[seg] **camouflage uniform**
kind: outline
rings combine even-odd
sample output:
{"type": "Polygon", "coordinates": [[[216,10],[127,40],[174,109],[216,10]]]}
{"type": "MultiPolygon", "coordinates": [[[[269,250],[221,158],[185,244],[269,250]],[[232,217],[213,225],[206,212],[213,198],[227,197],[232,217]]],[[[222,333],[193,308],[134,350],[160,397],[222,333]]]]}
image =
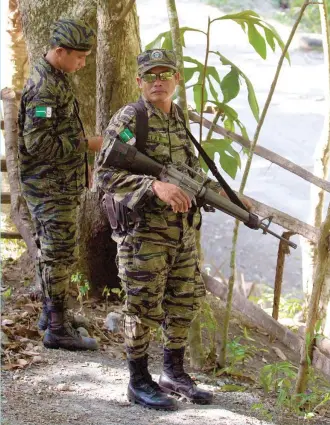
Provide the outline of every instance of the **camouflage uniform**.
{"type": "MultiPolygon", "coordinates": [[[[52,66],[43,56],[36,64],[32,70],[23,91],[19,114],[19,169],[22,191],[33,220],[40,246],[37,271],[41,278],[44,295],[55,303],[64,303],[70,279],[70,270],[75,261],[76,231],[76,214],[80,196],[87,183],[87,141],[84,137],[83,127],[79,115],[79,108],[66,74],[52,66]]],[[[94,41],[94,33],[81,21],[64,19],[56,22],[52,35],[51,44],[78,50],[90,50],[94,41]]]]}
{"type": "MultiPolygon", "coordinates": [[[[163,326],[164,346],[170,349],[178,349],[185,345],[190,324],[200,306],[201,301],[205,294],[205,287],[201,277],[194,229],[200,224],[201,217],[199,209],[185,213],[176,213],[167,205],[152,193],[151,186],[155,178],[151,176],[138,175],[106,165],[106,159],[114,141],[119,139],[119,134],[127,128],[136,135],[136,121],[134,107],[127,105],[118,111],[111,120],[105,134],[103,147],[99,158],[98,181],[104,192],[112,193],[115,201],[123,204],[131,210],[139,211],[141,219],[129,228],[125,234],[112,234],[118,245],[117,259],[120,278],[127,295],[125,309],[125,340],[128,357],[134,359],[144,356],[148,347],[151,327],[163,326]]],[[[174,103],[170,114],[166,114],[148,101],[144,100],[148,115],[149,131],[145,151],[148,156],[161,163],[183,163],[200,172],[199,162],[195,155],[174,103]]],[[[162,64],[152,62],[149,67],[146,63],[143,71],[162,64]]],[[[166,67],[170,62],[166,56],[166,67]]],[[[135,144],[133,138],[129,144],[135,144]]],[[[214,182],[211,186],[218,187],[214,182]]],[[[183,167],[182,171],[187,172],[183,167]]]]}

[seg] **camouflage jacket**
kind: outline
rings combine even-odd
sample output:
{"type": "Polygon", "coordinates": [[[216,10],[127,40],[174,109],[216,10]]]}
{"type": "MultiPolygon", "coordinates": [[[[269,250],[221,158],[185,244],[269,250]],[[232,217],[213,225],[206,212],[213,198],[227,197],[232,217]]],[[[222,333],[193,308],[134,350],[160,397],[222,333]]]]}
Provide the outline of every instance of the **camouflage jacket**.
{"type": "MultiPolygon", "coordinates": [[[[153,182],[156,178],[152,176],[142,175],[135,175],[128,171],[117,169],[106,164],[106,160],[114,140],[120,140],[119,135],[126,128],[136,135],[136,119],[134,107],[126,105],[113,116],[105,133],[104,141],[98,161],[97,176],[99,186],[104,192],[113,194],[115,201],[123,204],[131,210],[142,212],[143,218],[141,222],[137,223],[129,232],[134,237],[151,240],[155,243],[170,245],[175,245],[182,236],[182,226],[189,213],[173,213],[172,208],[155,196],[151,188],[153,182]]],[[[148,138],[145,148],[145,153],[150,157],[163,164],[181,162],[202,173],[198,161],[174,103],[170,114],[166,114],[144,99],[147,110],[149,127],[148,138]]],[[[193,212],[193,225],[197,225],[201,219],[199,209],[195,208],[193,212]]],[[[208,184],[215,190],[219,190],[219,185],[211,180],[208,184]]],[[[188,172],[182,168],[182,172],[188,172]]]]}
{"type": "Polygon", "coordinates": [[[51,66],[43,56],[35,65],[23,90],[18,119],[19,129],[19,167],[21,183],[23,192],[26,196],[53,197],[60,195],[79,195],[86,184],[86,176],[87,144],[84,140],[84,134],[82,124],[79,115],[78,105],[71,88],[67,75],[51,66]]]}

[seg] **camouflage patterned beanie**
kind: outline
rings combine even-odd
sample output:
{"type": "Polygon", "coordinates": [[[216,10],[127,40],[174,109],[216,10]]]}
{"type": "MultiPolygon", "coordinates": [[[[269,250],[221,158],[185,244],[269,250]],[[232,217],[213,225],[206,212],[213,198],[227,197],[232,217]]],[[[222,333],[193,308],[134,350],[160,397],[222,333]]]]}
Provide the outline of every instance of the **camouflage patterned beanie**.
{"type": "Polygon", "coordinates": [[[178,70],[176,61],[176,57],[175,53],[171,50],[163,49],[154,49],[150,50],[147,50],[138,55],[137,59],[138,67],[138,73],[140,77],[142,75],[154,67],[161,66],[167,67],[176,71],[178,70]]]}
{"type": "Polygon", "coordinates": [[[50,40],[50,44],[75,50],[82,51],[87,51],[91,50],[95,42],[95,34],[93,30],[84,22],[80,20],[76,19],[61,19],[54,23],[50,40]]]}

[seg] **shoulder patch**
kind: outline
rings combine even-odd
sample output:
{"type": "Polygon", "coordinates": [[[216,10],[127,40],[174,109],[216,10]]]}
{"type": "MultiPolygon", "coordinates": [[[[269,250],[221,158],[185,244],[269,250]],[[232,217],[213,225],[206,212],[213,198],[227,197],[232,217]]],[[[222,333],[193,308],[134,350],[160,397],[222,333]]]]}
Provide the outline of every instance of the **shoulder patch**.
{"type": "Polygon", "coordinates": [[[35,117],[44,118],[50,118],[52,115],[52,107],[42,106],[36,106],[35,111],[35,117]]]}

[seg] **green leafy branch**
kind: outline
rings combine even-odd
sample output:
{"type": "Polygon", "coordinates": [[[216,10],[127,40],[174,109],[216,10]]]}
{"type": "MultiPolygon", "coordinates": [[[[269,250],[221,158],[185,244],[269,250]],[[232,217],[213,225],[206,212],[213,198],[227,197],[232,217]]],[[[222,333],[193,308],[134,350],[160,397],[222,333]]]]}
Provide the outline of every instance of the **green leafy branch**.
{"type": "MultiPolygon", "coordinates": [[[[206,38],[206,48],[204,64],[195,58],[188,56],[183,57],[185,65],[184,70],[184,77],[187,90],[193,89],[193,97],[197,112],[201,115],[200,126],[200,142],[213,160],[218,153],[221,167],[228,175],[234,179],[238,170],[241,166],[240,155],[232,146],[232,141],[228,139],[212,139],[212,127],[210,130],[206,141],[202,141],[202,119],[206,104],[213,104],[212,111],[217,112],[212,125],[216,125],[219,119],[223,120],[225,128],[234,131],[237,126],[244,138],[249,138],[245,127],[239,119],[237,112],[227,104],[237,97],[244,81],[247,88],[249,105],[255,120],[259,121],[259,107],[253,85],[245,73],[236,65],[218,51],[214,51],[210,48],[211,40],[211,26],[215,21],[231,20],[239,24],[243,30],[247,33],[249,42],[257,53],[265,60],[267,53],[267,44],[273,52],[277,44],[282,50],[285,45],[274,27],[262,20],[258,14],[250,10],[247,10],[239,13],[227,15],[208,21],[207,31],[189,27],[180,27],[180,35],[182,46],[186,48],[185,35],[189,32],[197,32],[203,34],[206,38]],[[229,68],[228,72],[222,77],[216,67],[208,65],[209,55],[214,55],[218,57],[222,66],[221,70],[229,68]]],[[[167,31],[160,34],[150,43],[145,47],[149,49],[158,48],[173,49],[171,32],[167,31]]],[[[201,159],[201,165],[205,171],[209,169],[201,159]]],[[[286,56],[289,62],[288,53],[286,56]]]]}

